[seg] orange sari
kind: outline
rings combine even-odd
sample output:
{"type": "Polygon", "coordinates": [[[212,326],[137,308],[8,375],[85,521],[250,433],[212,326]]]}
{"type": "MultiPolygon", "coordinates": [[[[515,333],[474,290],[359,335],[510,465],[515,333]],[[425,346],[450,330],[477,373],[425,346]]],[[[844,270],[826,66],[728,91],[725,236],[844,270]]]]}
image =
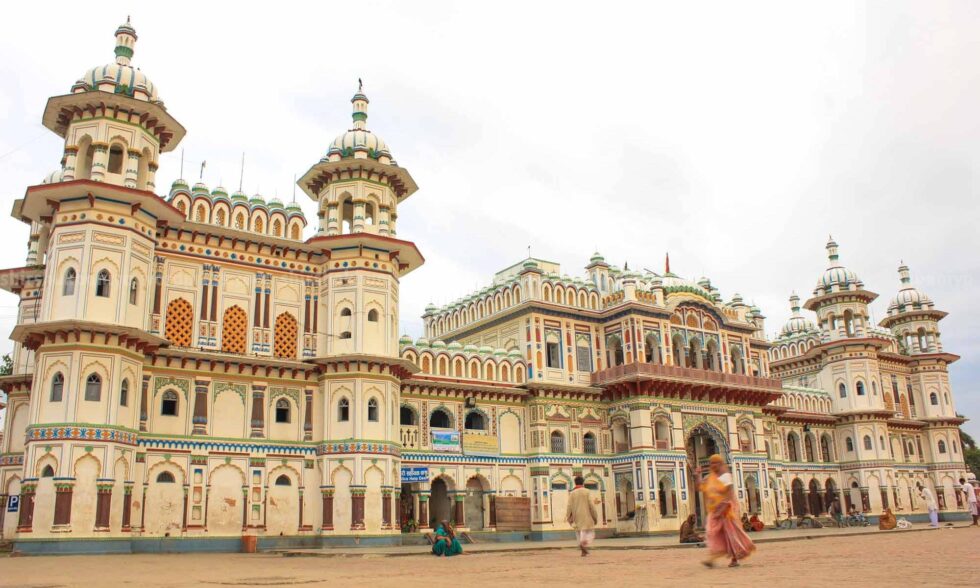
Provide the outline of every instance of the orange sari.
{"type": "Polygon", "coordinates": [[[719,477],[712,472],[700,485],[705,498],[707,512],[705,541],[710,552],[717,555],[726,554],[730,557],[739,560],[746,558],[754,552],[755,546],[743,529],[739,519],[737,502],[728,498],[729,484],[724,483],[719,477]]]}

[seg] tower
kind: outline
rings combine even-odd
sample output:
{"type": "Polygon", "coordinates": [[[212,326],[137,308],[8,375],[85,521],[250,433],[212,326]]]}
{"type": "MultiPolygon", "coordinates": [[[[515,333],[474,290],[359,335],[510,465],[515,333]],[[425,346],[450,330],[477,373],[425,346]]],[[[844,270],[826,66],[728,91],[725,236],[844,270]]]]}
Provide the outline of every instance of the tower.
{"type": "Polygon", "coordinates": [[[829,261],[829,265],[819,280],[813,292],[813,297],[805,302],[804,308],[816,312],[819,326],[823,332],[823,340],[828,341],[849,338],[859,338],[868,336],[869,316],[868,305],[877,298],[876,294],[865,289],[863,281],[852,271],[843,266],[839,260],[838,245],[831,236],[826,246],[829,261]]]}
{"type": "Polygon", "coordinates": [[[413,243],[395,238],[398,205],[418,189],[409,172],[398,166],[383,140],[366,128],[368,99],[360,86],[353,97],[353,126],[333,140],[325,156],[297,181],[304,192],[317,203],[321,229],[309,243],[321,248],[327,260],[314,294],[320,312],[317,324],[317,352],[312,360],[322,366],[321,392],[323,421],[322,459],[324,512],[332,512],[333,500],[350,500],[351,521],[324,521],[324,529],[338,533],[363,531],[366,517],[383,521],[382,529],[398,529],[392,521],[400,490],[400,432],[398,420],[401,379],[413,373],[415,367],[398,357],[399,279],[425,261],[413,243]],[[329,443],[339,439],[353,441],[342,444],[329,443]]]}

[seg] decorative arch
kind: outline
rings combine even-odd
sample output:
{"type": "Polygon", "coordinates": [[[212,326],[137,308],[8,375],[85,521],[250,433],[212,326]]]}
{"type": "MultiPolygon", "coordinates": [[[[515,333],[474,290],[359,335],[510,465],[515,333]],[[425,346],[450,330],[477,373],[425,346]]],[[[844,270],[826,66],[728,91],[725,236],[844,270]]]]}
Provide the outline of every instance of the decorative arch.
{"type": "Polygon", "coordinates": [[[288,312],[283,312],[277,316],[275,323],[274,356],[278,358],[289,359],[295,359],[297,355],[297,322],[294,316],[288,312]]]}
{"type": "Polygon", "coordinates": [[[175,299],[168,303],[165,321],[165,338],[169,340],[174,346],[181,347],[191,347],[193,339],[193,313],[191,305],[187,300],[181,297],[175,299]]]}
{"type": "Polygon", "coordinates": [[[247,315],[244,309],[237,305],[235,305],[226,309],[223,315],[222,326],[222,351],[226,352],[242,354],[246,353],[247,337],[247,315]]]}

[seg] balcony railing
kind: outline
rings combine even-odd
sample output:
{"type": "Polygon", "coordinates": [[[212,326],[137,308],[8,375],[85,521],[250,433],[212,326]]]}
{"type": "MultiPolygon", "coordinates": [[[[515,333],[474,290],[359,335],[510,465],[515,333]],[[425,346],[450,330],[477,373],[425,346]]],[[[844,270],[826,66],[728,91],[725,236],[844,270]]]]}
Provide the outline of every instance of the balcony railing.
{"type": "Polygon", "coordinates": [[[601,385],[625,378],[653,379],[660,378],[678,380],[687,380],[722,386],[730,386],[760,388],[775,390],[781,389],[781,383],[780,379],[726,373],[707,370],[649,363],[633,363],[608,368],[593,373],[591,379],[592,385],[601,385]]]}
{"type": "Polygon", "coordinates": [[[400,440],[403,449],[420,449],[420,434],[418,426],[401,426],[400,433],[400,440]]]}

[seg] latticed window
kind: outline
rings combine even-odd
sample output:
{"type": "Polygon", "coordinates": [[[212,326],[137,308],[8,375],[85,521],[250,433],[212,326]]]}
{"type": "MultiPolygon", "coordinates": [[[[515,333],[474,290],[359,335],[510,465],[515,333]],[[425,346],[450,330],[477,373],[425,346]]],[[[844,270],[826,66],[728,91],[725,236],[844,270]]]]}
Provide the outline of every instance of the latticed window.
{"type": "Polygon", "coordinates": [[[553,431],[550,436],[551,442],[551,453],[565,453],[565,440],[563,435],[558,431],[553,431]]]}
{"type": "Polygon", "coordinates": [[[179,399],[176,393],[171,390],[169,390],[163,393],[161,403],[161,409],[160,414],[164,416],[178,416],[178,407],[179,399]]]}
{"type": "Polygon", "coordinates": [[[597,445],[595,436],[591,433],[586,433],[583,439],[583,449],[585,454],[597,454],[597,445]]]}
{"type": "Polygon", "coordinates": [[[277,237],[282,236],[282,224],[280,220],[276,219],[273,223],[272,228],[272,234],[277,237]]]}
{"type": "Polygon", "coordinates": [[[377,399],[371,398],[368,403],[367,407],[368,413],[368,420],[372,422],[379,422],[379,408],[377,399]]]}
{"type": "Polygon", "coordinates": [[[101,396],[101,392],[102,378],[97,374],[93,373],[87,377],[84,397],[85,401],[99,401],[101,396]]]}
{"type": "Polygon", "coordinates": [[[299,240],[301,236],[300,229],[300,225],[298,224],[294,224],[291,229],[291,235],[290,235],[293,240],[299,240]]]}
{"type": "Polygon", "coordinates": [[[275,415],[275,423],[290,423],[290,402],[283,397],[276,402],[275,415]]]}
{"type": "Polygon", "coordinates": [[[258,233],[264,233],[264,220],[260,217],[256,217],[253,224],[253,230],[258,233]]]}
{"type": "Polygon", "coordinates": [[[246,352],[247,332],[247,316],[245,310],[236,305],[230,307],[224,312],[222,326],[222,351],[242,354],[246,352]]]}
{"type": "Polygon", "coordinates": [[[190,304],[185,298],[177,298],[168,303],[165,321],[165,338],[169,340],[172,344],[178,347],[190,347],[192,343],[193,333],[193,312],[190,304]]]}
{"type": "Polygon", "coordinates": [[[285,312],[276,317],[275,326],[274,355],[278,358],[284,358],[291,359],[296,358],[297,352],[297,323],[295,318],[290,314],[285,312]]]}

